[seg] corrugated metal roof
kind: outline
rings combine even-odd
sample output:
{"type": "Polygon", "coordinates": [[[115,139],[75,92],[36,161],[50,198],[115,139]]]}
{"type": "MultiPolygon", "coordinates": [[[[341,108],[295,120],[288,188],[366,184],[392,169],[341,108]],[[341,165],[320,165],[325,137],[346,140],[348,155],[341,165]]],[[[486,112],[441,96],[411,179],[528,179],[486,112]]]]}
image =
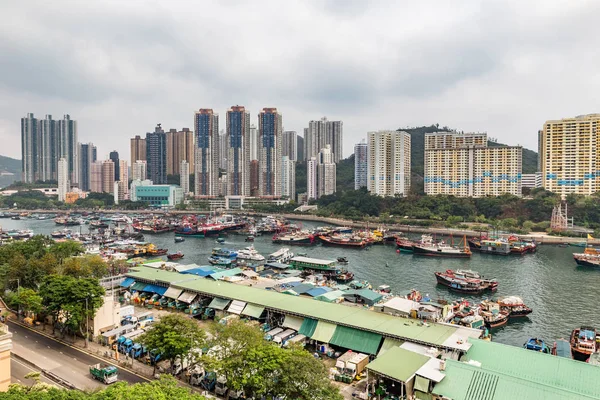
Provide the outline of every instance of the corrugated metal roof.
{"type": "Polygon", "coordinates": [[[317,325],[313,333],[310,337],[318,342],[325,343],[329,343],[329,341],[335,332],[337,325],[333,324],[322,321],[318,321],[317,325]]]}
{"type": "MultiPolygon", "coordinates": [[[[188,291],[192,291],[209,296],[221,297],[249,302],[269,309],[339,324],[383,334],[385,336],[433,345],[440,346],[459,328],[455,326],[432,323],[423,324],[419,321],[399,318],[384,314],[366,310],[359,307],[349,307],[337,304],[322,302],[318,302],[306,297],[288,296],[272,291],[204,279],[197,279],[190,281],[176,283],[183,278],[180,273],[137,267],[138,271],[127,272],[126,276],[152,281],[156,278],[163,282],[173,282],[176,286],[188,291]]],[[[336,292],[330,292],[321,296],[327,296],[336,292]]],[[[449,344],[448,348],[456,348],[449,344]]]]}
{"type": "Polygon", "coordinates": [[[332,289],[328,287],[316,287],[306,292],[306,294],[310,295],[312,297],[316,297],[318,296],[326,293],[332,291],[332,289]]]}
{"type": "Polygon", "coordinates": [[[299,331],[303,323],[304,319],[305,318],[293,317],[295,316],[286,315],[285,318],[284,323],[281,325],[284,327],[294,329],[295,331],[299,331]]]}
{"type": "Polygon", "coordinates": [[[480,362],[482,367],[487,370],[554,387],[593,397],[600,398],[600,369],[575,360],[554,356],[503,344],[475,339],[468,339],[472,346],[463,359],[480,362]]]}
{"type": "Polygon", "coordinates": [[[232,301],[228,309],[227,308],[227,312],[239,315],[243,311],[246,306],[246,303],[241,301],[233,300],[235,301],[232,301]]]}
{"type": "Polygon", "coordinates": [[[379,334],[374,333],[343,326],[337,326],[335,331],[329,342],[331,344],[368,354],[376,354],[383,337],[379,334]]]}
{"type": "Polygon", "coordinates": [[[216,310],[224,310],[231,301],[232,300],[215,297],[208,306],[208,308],[212,308],[216,310]]]}
{"type": "Polygon", "coordinates": [[[164,296],[172,299],[178,299],[181,294],[183,291],[184,290],[173,287],[169,287],[167,291],[164,294],[164,296]]]}
{"type": "Polygon", "coordinates": [[[429,359],[429,357],[398,347],[393,347],[380,356],[375,360],[367,365],[367,369],[370,370],[394,380],[401,382],[406,382],[412,378],[415,374],[429,359]]]}
{"type": "Polygon", "coordinates": [[[315,297],[316,301],[317,300],[328,302],[333,302],[339,298],[343,297],[344,292],[339,290],[336,290],[328,292],[315,297]]]}
{"type": "Polygon", "coordinates": [[[122,281],[120,285],[120,286],[124,288],[127,288],[135,284],[135,280],[133,278],[129,278],[129,277],[122,281]]]}
{"type": "Polygon", "coordinates": [[[192,292],[185,291],[179,296],[178,300],[189,304],[197,297],[197,294],[192,292]]]}
{"type": "Polygon", "coordinates": [[[251,304],[247,304],[241,314],[244,315],[259,319],[264,311],[264,307],[251,304]]]}
{"type": "Polygon", "coordinates": [[[378,357],[382,355],[388,350],[394,347],[398,347],[402,345],[403,343],[404,342],[395,339],[389,338],[385,338],[381,348],[378,353],[378,357]]]}
{"type": "Polygon", "coordinates": [[[352,295],[362,297],[374,303],[378,301],[383,298],[383,295],[372,290],[368,289],[360,289],[356,290],[348,290],[344,292],[344,297],[352,295]]]}
{"type": "Polygon", "coordinates": [[[210,274],[210,277],[215,280],[219,280],[228,277],[234,276],[242,273],[242,269],[240,268],[231,268],[233,269],[224,270],[210,274]]]}

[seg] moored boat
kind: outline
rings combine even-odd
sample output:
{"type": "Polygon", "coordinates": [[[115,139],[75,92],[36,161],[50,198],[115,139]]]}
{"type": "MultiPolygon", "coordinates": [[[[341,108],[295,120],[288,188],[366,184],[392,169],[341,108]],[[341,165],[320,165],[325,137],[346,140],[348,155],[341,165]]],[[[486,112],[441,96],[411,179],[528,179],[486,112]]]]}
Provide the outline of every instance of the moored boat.
{"type": "Polygon", "coordinates": [[[476,294],[480,294],[486,291],[495,291],[498,286],[498,282],[494,279],[488,279],[484,278],[476,272],[468,270],[448,270],[444,272],[435,272],[436,279],[438,283],[449,288],[450,290],[463,293],[476,294]]]}
{"type": "Polygon", "coordinates": [[[184,257],[184,254],[180,252],[176,252],[178,253],[172,253],[167,255],[167,258],[170,260],[175,260],[180,259],[184,257]]]}
{"type": "Polygon", "coordinates": [[[553,355],[566,358],[572,359],[573,357],[570,344],[569,341],[561,338],[562,339],[557,339],[553,346],[551,353],[553,355]]]}
{"type": "Polygon", "coordinates": [[[405,238],[400,238],[396,240],[396,245],[398,250],[403,253],[413,253],[413,247],[416,243],[412,241],[405,238]]]}
{"type": "Polygon", "coordinates": [[[511,318],[527,317],[533,311],[530,307],[526,306],[521,298],[517,296],[505,296],[497,299],[497,301],[503,311],[507,311],[511,318]]]}
{"type": "Polygon", "coordinates": [[[315,236],[311,234],[302,232],[297,232],[293,233],[287,233],[277,234],[272,237],[272,242],[276,244],[297,245],[312,245],[316,243],[315,236]]]}
{"type": "Polygon", "coordinates": [[[238,256],[238,252],[234,250],[223,248],[213,248],[212,251],[212,255],[214,256],[228,258],[233,259],[237,257],[238,256]]]}
{"type": "Polygon", "coordinates": [[[233,260],[229,258],[214,256],[214,255],[208,258],[210,264],[213,265],[227,267],[231,267],[233,264],[233,260]]]}
{"type": "Polygon", "coordinates": [[[265,257],[258,253],[253,246],[250,246],[245,248],[237,251],[237,259],[240,260],[256,261],[260,262],[265,261],[265,257]]]}
{"type": "Polygon", "coordinates": [[[525,349],[539,352],[547,354],[550,354],[551,352],[550,348],[546,345],[543,339],[535,338],[530,338],[523,346],[525,349]]]}
{"type": "Polygon", "coordinates": [[[486,325],[490,328],[497,328],[505,325],[508,321],[509,317],[509,312],[501,311],[498,304],[490,301],[482,301],[480,308],[479,315],[483,317],[486,325]]]}
{"type": "Polygon", "coordinates": [[[294,257],[294,253],[290,252],[290,248],[281,248],[281,249],[269,255],[267,259],[270,262],[286,263],[294,257]]]}
{"type": "Polygon", "coordinates": [[[582,361],[587,361],[591,354],[592,354],[598,350],[597,337],[597,333],[595,328],[584,326],[574,329],[571,334],[570,341],[573,358],[582,361]]]}
{"type": "MultiPolygon", "coordinates": [[[[458,247],[447,244],[443,241],[435,243],[430,235],[423,235],[421,242],[418,244],[413,245],[413,254],[421,256],[441,257],[448,258],[467,258],[471,257],[471,252],[468,246],[462,247],[458,247]]],[[[466,237],[465,242],[466,244],[466,237]]]]}
{"type": "Polygon", "coordinates": [[[352,236],[348,235],[334,235],[328,236],[320,235],[319,238],[323,245],[332,246],[344,247],[349,248],[363,248],[369,244],[369,241],[361,237],[352,236]]]}
{"type": "Polygon", "coordinates": [[[174,242],[176,243],[180,243],[185,241],[186,240],[182,237],[177,236],[174,238],[174,242]]]}

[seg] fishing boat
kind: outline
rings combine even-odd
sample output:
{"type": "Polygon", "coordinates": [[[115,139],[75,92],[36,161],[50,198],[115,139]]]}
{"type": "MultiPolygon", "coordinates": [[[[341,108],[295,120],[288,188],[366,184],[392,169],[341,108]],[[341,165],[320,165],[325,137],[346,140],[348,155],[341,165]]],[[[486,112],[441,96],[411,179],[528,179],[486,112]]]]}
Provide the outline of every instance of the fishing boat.
{"type": "Polygon", "coordinates": [[[212,265],[227,267],[227,268],[231,267],[234,261],[233,259],[215,256],[212,256],[208,258],[209,263],[212,265]]]}
{"type": "Polygon", "coordinates": [[[593,254],[586,249],[586,252],[582,253],[576,253],[572,255],[577,265],[587,267],[600,267],[600,254],[593,254]]]}
{"type": "Polygon", "coordinates": [[[489,279],[485,278],[476,272],[468,270],[447,270],[444,272],[435,272],[436,279],[438,284],[448,287],[450,290],[462,293],[476,294],[480,294],[486,291],[497,291],[498,283],[495,279],[489,279]]]}
{"type": "Polygon", "coordinates": [[[249,237],[248,235],[245,239],[245,242],[254,242],[255,237],[251,235],[249,237]]]}
{"type": "Polygon", "coordinates": [[[396,241],[396,245],[399,252],[406,253],[413,253],[413,248],[415,244],[416,243],[412,241],[405,238],[398,238],[396,241]]]}
{"type": "Polygon", "coordinates": [[[180,259],[184,257],[184,254],[180,252],[176,252],[178,253],[172,253],[167,255],[167,258],[170,260],[175,260],[180,259]]]}
{"type": "Polygon", "coordinates": [[[582,361],[587,361],[591,354],[592,354],[598,350],[597,337],[597,333],[595,328],[584,326],[574,329],[571,334],[570,341],[573,358],[582,361]]]}
{"type": "Polygon", "coordinates": [[[419,291],[415,289],[411,289],[411,291],[407,294],[406,298],[409,300],[411,300],[417,302],[421,301],[423,298],[423,297],[419,291]]]}
{"type": "Polygon", "coordinates": [[[168,250],[167,249],[163,249],[157,248],[152,244],[149,244],[146,249],[146,253],[145,254],[149,256],[158,256],[167,255],[168,250]]]}
{"type": "Polygon", "coordinates": [[[342,264],[346,264],[348,263],[348,259],[345,257],[338,257],[337,260],[338,263],[342,264]]]}
{"type": "Polygon", "coordinates": [[[223,238],[217,238],[216,241],[216,243],[221,244],[225,243],[225,239],[223,238]]]}
{"type": "Polygon", "coordinates": [[[523,346],[525,349],[539,352],[547,354],[550,354],[551,352],[550,348],[546,345],[543,339],[535,338],[530,338],[523,346]]]}
{"type": "Polygon", "coordinates": [[[282,248],[277,251],[269,255],[267,259],[270,262],[286,263],[294,257],[294,253],[290,252],[290,248],[282,248]]]}
{"type": "Polygon", "coordinates": [[[551,354],[557,356],[572,359],[573,357],[570,344],[569,341],[561,338],[562,339],[557,339],[557,340],[554,344],[552,349],[551,354]]]}
{"type": "Polygon", "coordinates": [[[498,299],[497,298],[497,302],[500,306],[502,311],[507,311],[512,319],[513,318],[525,317],[532,313],[532,309],[525,305],[521,297],[515,296],[506,296],[498,299]]]}
{"type": "Polygon", "coordinates": [[[265,257],[258,253],[253,246],[250,246],[243,249],[239,250],[238,249],[237,259],[240,260],[256,261],[260,262],[265,261],[265,257]]]}
{"type": "Polygon", "coordinates": [[[483,239],[478,242],[478,246],[475,247],[479,252],[487,254],[500,255],[507,255],[511,254],[511,248],[510,244],[507,240],[503,239],[499,239],[495,240],[491,239],[483,239]]]}
{"type": "Polygon", "coordinates": [[[486,325],[490,328],[497,328],[506,325],[508,321],[509,317],[509,312],[501,311],[499,306],[497,303],[485,300],[481,303],[480,308],[479,315],[483,318],[486,325]]]}
{"type": "Polygon", "coordinates": [[[351,272],[346,270],[338,270],[333,276],[334,280],[340,283],[344,283],[351,282],[354,278],[354,273],[351,272]]]}
{"type": "Polygon", "coordinates": [[[312,245],[316,243],[315,236],[309,233],[301,232],[296,232],[292,233],[287,233],[277,234],[272,237],[272,242],[276,244],[297,245],[312,245]]]}
{"type": "Polygon", "coordinates": [[[176,243],[180,243],[185,241],[186,240],[182,237],[177,236],[174,238],[174,242],[176,243]]]}
{"type": "Polygon", "coordinates": [[[579,242],[577,243],[568,243],[569,246],[578,247],[584,248],[587,247],[587,242],[579,242]]]}
{"type": "Polygon", "coordinates": [[[238,252],[234,250],[223,248],[213,248],[212,251],[212,255],[214,256],[228,258],[233,259],[237,257],[238,256],[238,252]]]}
{"type": "MultiPolygon", "coordinates": [[[[447,244],[443,241],[436,243],[430,235],[423,235],[420,243],[413,246],[413,254],[420,256],[440,257],[451,258],[469,258],[472,254],[468,246],[462,247],[458,247],[447,244]]],[[[466,243],[466,236],[463,241],[466,243]]]]}
{"type": "Polygon", "coordinates": [[[70,217],[58,217],[54,219],[54,221],[56,225],[69,226],[76,226],[81,225],[81,220],[70,217]]]}
{"type": "Polygon", "coordinates": [[[356,236],[344,235],[335,235],[329,236],[321,235],[317,237],[319,238],[323,245],[332,246],[344,247],[349,248],[363,248],[369,244],[367,240],[361,237],[356,236]]]}
{"type": "Polygon", "coordinates": [[[387,293],[385,294],[391,293],[391,287],[389,285],[383,284],[384,285],[380,285],[377,289],[378,292],[383,293],[387,293]]]}

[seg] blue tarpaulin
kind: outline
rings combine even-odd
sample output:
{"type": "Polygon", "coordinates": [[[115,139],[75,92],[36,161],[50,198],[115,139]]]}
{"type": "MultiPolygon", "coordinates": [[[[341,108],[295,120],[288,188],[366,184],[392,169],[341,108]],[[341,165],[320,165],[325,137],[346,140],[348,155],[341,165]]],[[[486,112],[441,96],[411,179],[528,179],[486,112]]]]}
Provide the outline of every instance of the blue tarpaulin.
{"type": "Polygon", "coordinates": [[[198,267],[200,268],[195,268],[180,272],[183,274],[191,274],[203,277],[205,277],[215,273],[219,269],[209,269],[205,267],[198,267]]]}
{"type": "Polygon", "coordinates": [[[124,288],[128,288],[134,284],[136,279],[128,277],[119,285],[124,288]]]}
{"type": "Polygon", "coordinates": [[[155,285],[151,284],[148,284],[142,291],[155,293],[161,295],[161,296],[164,295],[168,288],[155,285]]]}
{"type": "Polygon", "coordinates": [[[323,294],[331,291],[332,289],[328,287],[317,287],[315,288],[310,290],[306,292],[306,294],[311,296],[312,297],[316,297],[323,294]]]}

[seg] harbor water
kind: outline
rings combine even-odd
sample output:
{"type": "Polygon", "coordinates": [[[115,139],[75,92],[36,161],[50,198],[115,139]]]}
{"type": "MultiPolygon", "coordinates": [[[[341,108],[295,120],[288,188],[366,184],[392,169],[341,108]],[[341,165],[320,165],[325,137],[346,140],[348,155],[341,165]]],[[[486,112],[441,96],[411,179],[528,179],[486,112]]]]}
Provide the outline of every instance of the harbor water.
{"type": "MultiPolygon", "coordinates": [[[[510,322],[503,327],[492,330],[494,341],[521,347],[531,337],[541,338],[550,344],[557,338],[568,338],[572,329],[585,324],[600,328],[600,269],[576,266],[571,253],[581,252],[582,248],[545,245],[539,246],[538,253],[521,256],[500,256],[474,253],[471,259],[446,259],[415,256],[396,252],[394,244],[372,246],[367,249],[350,249],[318,245],[310,247],[291,247],[293,253],[304,253],[311,258],[334,259],[342,256],[347,258],[349,262],[346,268],[355,274],[355,279],[368,281],[375,288],[382,284],[390,285],[394,294],[406,295],[413,288],[433,298],[451,300],[465,298],[477,302],[488,297],[519,295],[534,312],[527,318],[510,322]],[[489,278],[497,278],[499,285],[497,293],[478,296],[467,296],[451,292],[436,284],[434,272],[448,269],[470,269],[479,272],[489,278]]],[[[187,238],[183,243],[174,243],[174,232],[145,236],[146,241],[154,243],[161,248],[166,248],[171,252],[181,251],[185,256],[179,263],[188,264],[209,265],[208,260],[213,247],[240,249],[253,243],[245,243],[245,236],[230,234],[222,245],[215,242],[215,238],[187,238]]],[[[0,221],[3,230],[18,229],[31,229],[37,234],[48,234],[60,228],[51,220],[35,220],[31,219],[15,220],[4,219],[0,221]]],[[[255,238],[254,246],[262,254],[266,256],[282,247],[271,242],[271,234],[255,238]]],[[[88,226],[72,227],[73,231],[88,232],[88,226]]],[[[304,223],[304,228],[311,228],[323,224],[304,223]]]]}

